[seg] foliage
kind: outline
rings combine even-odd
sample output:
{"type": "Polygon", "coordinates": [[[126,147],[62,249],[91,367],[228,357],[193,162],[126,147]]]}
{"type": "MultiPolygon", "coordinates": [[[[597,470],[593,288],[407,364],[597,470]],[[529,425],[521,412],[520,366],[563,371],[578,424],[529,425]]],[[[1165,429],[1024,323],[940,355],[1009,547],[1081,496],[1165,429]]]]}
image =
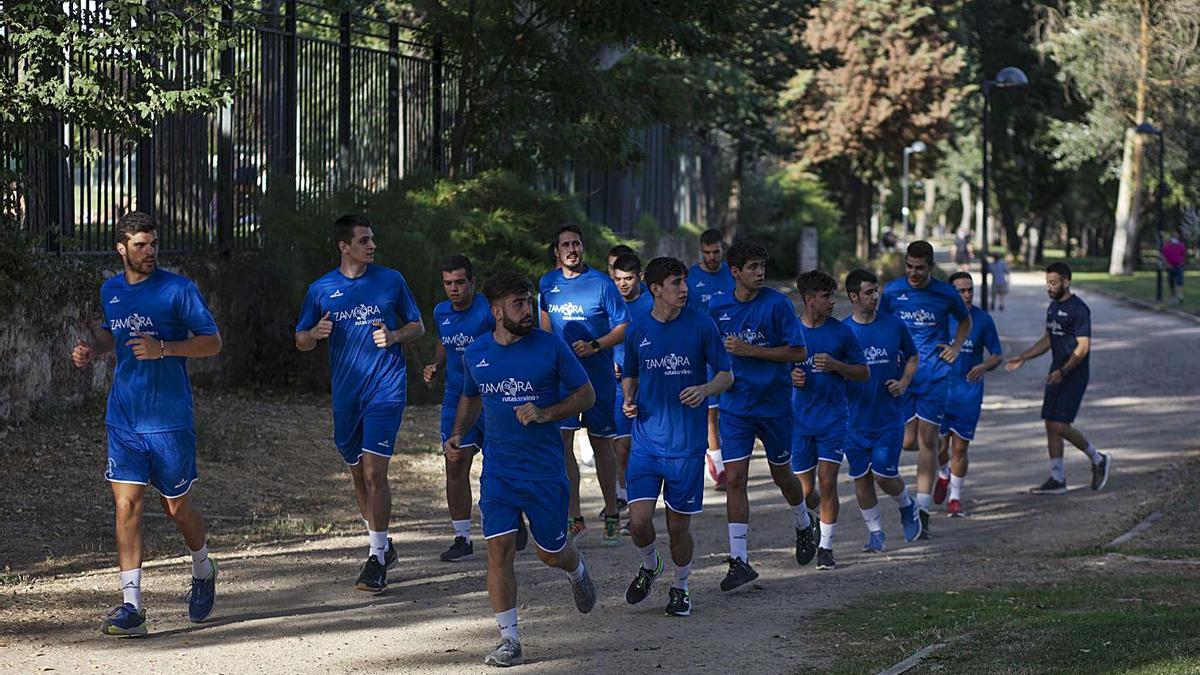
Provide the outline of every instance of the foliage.
{"type": "Polygon", "coordinates": [[[849,254],[851,242],[839,226],[840,213],[814,176],[775,169],[762,178],[747,182],[747,202],[742,208],[740,232],[743,237],[763,244],[772,253],[768,263],[768,277],[793,279],[798,271],[798,246],[802,227],[816,227],[818,231],[818,253],[821,269],[834,273],[838,259],[849,254]]]}

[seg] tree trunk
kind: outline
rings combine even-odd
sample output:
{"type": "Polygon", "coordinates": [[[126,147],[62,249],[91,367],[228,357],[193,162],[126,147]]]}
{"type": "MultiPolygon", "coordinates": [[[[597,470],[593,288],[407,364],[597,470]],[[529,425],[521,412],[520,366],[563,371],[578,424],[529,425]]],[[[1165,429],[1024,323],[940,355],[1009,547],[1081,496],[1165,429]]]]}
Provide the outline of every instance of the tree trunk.
{"type": "Polygon", "coordinates": [[[741,201],[745,169],[743,145],[737,142],[734,147],[734,159],[726,208],[722,220],[722,227],[726,245],[730,244],[737,238],[739,226],[741,201]]]}
{"type": "Polygon", "coordinates": [[[922,184],[924,189],[924,197],[921,211],[917,212],[917,239],[928,239],[928,225],[932,220],[936,204],[937,192],[937,181],[933,178],[927,178],[922,180],[922,184]]]}
{"type": "Polygon", "coordinates": [[[997,195],[998,209],[1003,228],[1008,251],[1014,256],[1019,256],[1022,239],[1018,229],[1018,225],[1012,202],[1004,198],[1000,195],[997,195]]]}
{"type": "Polygon", "coordinates": [[[984,237],[983,232],[984,228],[983,221],[983,202],[980,194],[975,196],[974,205],[974,216],[975,228],[974,233],[975,247],[978,252],[983,250],[984,237]]]}
{"type": "Polygon", "coordinates": [[[973,206],[971,192],[971,183],[964,179],[960,181],[960,193],[961,215],[960,219],[959,230],[965,233],[970,233],[972,225],[972,216],[973,206]]]}
{"type": "MultiPolygon", "coordinates": [[[[1109,274],[1118,275],[1133,274],[1139,253],[1137,233],[1142,194],[1144,145],[1144,137],[1133,129],[1126,128],[1118,197],[1115,212],[1113,243],[1110,254],[1109,274]]],[[[1150,0],[1140,0],[1138,75],[1135,87],[1135,124],[1144,121],[1148,81],[1148,69],[1150,38],[1149,30],[1150,0]]]]}

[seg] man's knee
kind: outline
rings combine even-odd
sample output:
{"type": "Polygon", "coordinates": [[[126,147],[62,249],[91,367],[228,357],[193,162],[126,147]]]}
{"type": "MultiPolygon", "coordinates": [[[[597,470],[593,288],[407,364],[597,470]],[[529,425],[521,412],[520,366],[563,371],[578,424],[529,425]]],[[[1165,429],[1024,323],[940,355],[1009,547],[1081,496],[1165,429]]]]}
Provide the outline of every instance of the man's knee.
{"type": "Polygon", "coordinates": [[[139,497],[123,496],[114,496],[114,501],[115,509],[118,515],[124,517],[140,515],[144,501],[139,497]]]}
{"type": "Polygon", "coordinates": [[[179,520],[190,508],[187,498],[186,496],[174,499],[162,498],[161,502],[165,513],[169,517],[174,520],[179,520]]]}
{"type": "Polygon", "coordinates": [[[1048,433],[1059,435],[1066,433],[1070,428],[1069,424],[1063,422],[1052,420],[1045,420],[1045,426],[1048,433]]]}
{"type": "Polygon", "coordinates": [[[453,460],[446,456],[446,467],[447,475],[453,478],[463,478],[469,475],[472,466],[473,454],[464,453],[459,459],[453,460]]]}
{"type": "Polygon", "coordinates": [[[726,484],[728,490],[736,490],[740,491],[746,489],[748,462],[743,461],[730,464],[726,464],[726,484]]]}

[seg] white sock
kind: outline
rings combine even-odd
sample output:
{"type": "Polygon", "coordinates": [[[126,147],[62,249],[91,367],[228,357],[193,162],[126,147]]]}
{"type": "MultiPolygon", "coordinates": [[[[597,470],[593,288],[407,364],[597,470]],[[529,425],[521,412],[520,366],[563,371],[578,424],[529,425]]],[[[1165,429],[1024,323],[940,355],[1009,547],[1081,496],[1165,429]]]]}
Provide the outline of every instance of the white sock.
{"type": "Polygon", "coordinates": [[[1101,463],[1103,458],[1102,454],[1098,450],[1095,446],[1089,443],[1087,449],[1084,451],[1091,461],[1092,465],[1097,465],[1101,463]]]}
{"type": "Polygon", "coordinates": [[[728,523],[728,533],[730,545],[730,556],[741,560],[748,563],[747,541],[748,523],[728,523]]]}
{"type": "Polygon", "coordinates": [[[121,571],[119,576],[123,594],[123,602],[128,603],[140,610],[142,606],[141,590],[140,586],[141,578],[141,569],[137,568],[132,570],[121,571]]]}
{"type": "Polygon", "coordinates": [[[462,520],[452,520],[452,525],[456,537],[461,537],[470,543],[471,537],[471,521],[469,518],[462,520]]]}
{"type": "Polygon", "coordinates": [[[514,608],[495,614],[501,637],[501,639],[510,638],[519,642],[517,607],[512,607],[514,608]]]}
{"type": "Polygon", "coordinates": [[[193,551],[189,549],[192,557],[192,578],[197,579],[204,580],[208,578],[211,573],[212,564],[209,559],[207,543],[201,549],[193,551]]]}
{"type": "Polygon", "coordinates": [[[1061,457],[1056,459],[1050,459],[1050,474],[1053,479],[1060,482],[1065,482],[1064,461],[1061,457]]]}
{"type": "Polygon", "coordinates": [[[616,489],[616,493],[617,499],[628,502],[628,495],[627,488],[618,486],[616,489]]]}
{"type": "Polygon", "coordinates": [[[675,580],[671,587],[687,591],[691,565],[691,561],[687,564],[682,566],[678,566],[675,571],[675,580]]]}
{"type": "Polygon", "coordinates": [[[863,518],[870,532],[875,532],[882,531],[880,510],[877,503],[875,506],[868,509],[860,509],[863,518]]]}
{"type": "Polygon", "coordinates": [[[965,476],[950,475],[949,492],[949,499],[954,500],[961,500],[961,493],[965,480],[965,476]]]}
{"type": "Polygon", "coordinates": [[[567,572],[568,576],[572,582],[577,582],[584,577],[585,570],[585,563],[581,554],[577,567],[573,572],[569,571],[567,572]]]}
{"type": "Polygon", "coordinates": [[[660,558],[655,545],[653,542],[645,547],[636,547],[642,557],[642,568],[648,571],[653,572],[657,570],[660,562],[660,558]]]}
{"type": "Polygon", "coordinates": [[[722,473],[725,470],[720,448],[707,450],[708,457],[712,460],[718,474],[722,473]]]}
{"type": "Polygon", "coordinates": [[[892,498],[900,508],[906,508],[912,504],[912,499],[906,485],[898,495],[891,495],[892,498]]]}
{"type": "Polygon", "coordinates": [[[383,565],[388,547],[387,534],[387,530],[379,531],[368,530],[369,542],[369,555],[375,555],[379,563],[383,565]]]}
{"type": "Polygon", "coordinates": [[[948,479],[950,475],[949,463],[939,465],[939,477],[944,479],[948,479]]]}
{"type": "Polygon", "coordinates": [[[792,507],[795,525],[799,529],[806,529],[810,527],[811,523],[806,504],[803,502],[792,507]]]}
{"type": "Polygon", "coordinates": [[[916,500],[919,509],[927,511],[932,507],[932,494],[926,493],[918,493],[916,500]]]}
{"type": "Polygon", "coordinates": [[[822,548],[831,550],[836,523],[830,523],[820,522],[820,540],[819,547],[822,548]]]}

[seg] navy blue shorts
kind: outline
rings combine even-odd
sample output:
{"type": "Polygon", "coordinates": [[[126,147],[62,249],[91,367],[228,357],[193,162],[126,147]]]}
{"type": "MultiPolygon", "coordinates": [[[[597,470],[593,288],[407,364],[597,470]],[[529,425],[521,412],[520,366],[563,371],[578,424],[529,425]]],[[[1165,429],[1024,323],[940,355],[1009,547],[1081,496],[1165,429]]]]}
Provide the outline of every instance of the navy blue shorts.
{"type": "Polygon", "coordinates": [[[1075,420],[1087,387],[1090,374],[1086,371],[1081,373],[1073,373],[1066,377],[1059,384],[1046,386],[1041,415],[1042,419],[1070,424],[1075,420]]]}
{"type": "Polygon", "coordinates": [[[901,399],[902,413],[906,423],[916,419],[921,419],[932,424],[940,426],[943,420],[946,404],[946,391],[945,380],[934,383],[930,383],[928,391],[921,393],[914,393],[907,390],[901,399]]]}
{"type": "Polygon", "coordinates": [[[953,434],[967,441],[973,441],[979,417],[978,411],[974,416],[964,416],[951,413],[946,413],[943,419],[940,430],[941,435],[953,434]]]}
{"type": "Polygon", "coordinates": [[[821,434],[812,435],[799,433],[799,429],[793,433],[791,456],[791,466],[793,473],[800,474],[813,470],[817,467],[819,461],[831,462],[839,465],[843,462],[846,432],[846,425],[844,420],[839,424],[834,424],[832,428],[821,434]]]}
{"type": "Polygon", "coordinates": [[[150,484],[168,499],[183,497],[197,478],[196,455],[196,438],[193,428],[157,433],[138,433],[111,427],[107,429],[108,449],[106,479],[111,482],[143,485],[150,484]]]}
{"type": "Polygon", "coordinates": [[[634,449],[629,456],[626,479],[629,503],[646,500],[656,501],[661,493],[668,508],[678,513],[693,515],[702,512],[705,466],[705,455],[679,458],[659,457],[634,449]]]}
{"type": "Polygon", "coordinates": [[[523,512],[528,520],[530,534],[535,544],[544,551],[555,553],[562,550],[567,545],[567,526],[570,484],[565,474],[560,478],[537,480],[525,480],[513,478],[501,478],[485,472],[480,479],[480,508],[482,529],[486,539],[514,533],[518,530],[520,517],[523,512]]]}
{"type": "Polygon", "coordinates": [[[903,423],[898,423],[895,427],[887,430],[866,432],[851,430],[846,435],[845,454],[849,467],[849,475],[853,480],[866,475],[869,471],[880,477],[899,477],[899,461],[901,456],[904,428],[903,423]]]}
{"type": "Polygon", "coordinates": [[[352,466],[360,463],[363,452],[388,457],[393,456],[395,439],[402,421],[405,404],[389,402],[371,405],[365,411],[334,411],[334,442],[345,463],[352,466]]]}
{"type": "Polygon", "coordinates": [[[782,465],[790,463],[791,453],[793,422],[790,412],[776,417],[759,417],[743,416],[722,410],[719,417],[722,460],[727,463],[749,458],[753,452],[754,442],[756,437],[762,441],[769,464],[782,465]]]}
{"type": "MultiPolygon", "coordinates": [[[[458,397],[448,397],[443,400],[441,408],[440,431],[441,442],[444,444],[452,432],[457,413],[458,397]]],[[[481,413],[479,418],[461,439],[460,447],[464,449],[482,449],[484,433],[484,419],[481,413]]]]}

